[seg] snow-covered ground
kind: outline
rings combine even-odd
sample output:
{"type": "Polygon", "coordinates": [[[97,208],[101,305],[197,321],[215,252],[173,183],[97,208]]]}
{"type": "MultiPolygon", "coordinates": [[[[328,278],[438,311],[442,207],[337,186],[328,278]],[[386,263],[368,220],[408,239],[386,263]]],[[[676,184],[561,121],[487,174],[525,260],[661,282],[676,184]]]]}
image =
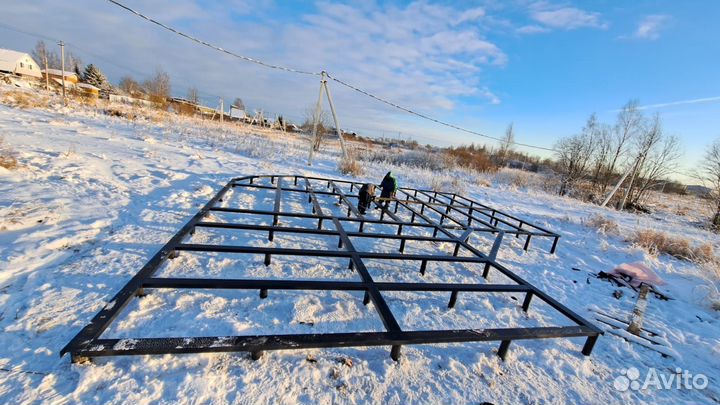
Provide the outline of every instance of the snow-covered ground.
{"type": "MultiPolygon", "coordinates": [[[[666,256],[656,258],[628,244],[621,236],[604,234],[582,224],[591,214],[600,213],[619,223],[622,234],[646,228],[682,235],[696,241],[720,245],[718,236],[690,226],[686,217],[671,215],[662,218],[621,213],[535,191],[500,185],[484,187],[468,182],[462,187],[468,196],[524,217],[563,235],[556,255],[548,254],[549,241],[535,240],[529,252],[522,251],[522,239],[506,238],[498,260],[585,318],[594,319],[593,309],[626,318],[637,298],[631,289],[618,299],[612,296],[617,288],[590,275],[621,263],[643,261],[669,283],[663,289],[673,300],[650,299],[646,324],[670,345],[670,358],[609,333],[600,338],[591,357],[579,354],[584,338],[514,342],[504,363],[496,355],[496,343],[405,346],[400,363],[391,361],[388,347],[272,352],[253,362],[246,353],[99,358],[91,364],[71,364],[68,357],[59,358],[59,351],[129,279],[217,190],[233,176],[273,173],[343,177],[337,170],[337,150],[320,153],[313,168],[306,166],[307,143],[293,135],[253,134],[255,129],[206,124],[190,119],[130,120],[105,115],[94,109],[19,109],[0,105],[0,134],[17,154],[21,167],[14,171],[0,170],[0,403],[184,403],[296,403],[319,404],[342,403],[599,403],[717,403],[720,399],[720,313],[711,309],[705,296],[708,277],[698,266],[666,256]],[[617,391],[613,382],[627,368],[636,367],[643,377],[653,368],[666,377],[680,369],[708,377],[706,389],[657,389],[617,391]],[[351,367],[337,360],[352,359],[351,367]],[[310,353],[318,362],[305,361],[310,353]]],[[[157,291],[134,301],[103,336],[112,337],[239,334],[377,330],[382,328],[373,308],[362,306],[362,297],[349,292],[271,292],[269,299],[260,300],[254,291],[157,291]]],[[[390,294],[389,301],[402,326],[414,328],[544,326],[567,323],[543,305],[533,305],[527,315],[511,295],[462,295],[455,309],[446,310],[446,295],[390,294]]],[[[266,269],[261,258],[183,254],[162,268],[162,276],[253,277],[324,279],[357,277],[346,270],[347,263],[316,260],[276,260],[266,269]]],[[[478,278],[474,270],[437,265],[423,280],[467,282],[478,278]]],[[[417,168],[392,167],[403,186],[429,186],[439,174],[417,168]]],[[[418,272],[370,265],[374,278],[422,282],[418,272]]],[[[277,236],[274,243],[289,247],[333,245],[332,241],[277,236]]],[[[197,232],[194,240],[248,241],[250,235],[197,232]]],[[[271,196],[259,192],[249,197],[233,196],[226,204],[266,204],[271,196]]],[[[378,181],[389,167],[368,167],[363,179],[378,181]]],[[[282,202],[308,210],[299,200],[282,202]]],[[[260,246],[269,243],[260,237],[249,242],[260,246]]],[[[367,248],[392,249],[369,241],[367,248]]]]}

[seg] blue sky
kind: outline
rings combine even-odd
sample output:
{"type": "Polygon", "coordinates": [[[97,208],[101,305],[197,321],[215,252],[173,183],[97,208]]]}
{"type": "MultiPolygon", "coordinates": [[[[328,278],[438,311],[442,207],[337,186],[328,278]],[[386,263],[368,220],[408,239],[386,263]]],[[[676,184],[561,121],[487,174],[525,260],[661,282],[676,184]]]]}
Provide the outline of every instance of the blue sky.
{"type": "MultiPolygon", "coordinates": [[[[235,52],[270,62],[315,71],[323,69],[342,79],[402,105],[489,135],[500,136],[509,122],[514,122],[519,142],[551,147],[558,138],[577,133],[590,113],[596,112],[601,120],[612,123],[617,109],[631,99],[638,99],[648,115],[660,112],[667,132],[681,137],[685,153],[682,171],[692,170],[710,141],[720,137],[720,83],[717,72],[720,65],[720,3],[713,1],[585,1],[377,2],[276,2],[265,0],[200,1],[196,0],[125,0],[126,4],[180,29],[235,52]]],[[[40,1],[6,3],[0,23],[71,43],[69,49],[83,57],[85,63],[97,63],[115,81],[128,72],[141,80],[161,65],[173,78],[175,93],[182,96],[191,85],[200,88],[207,104],[215,104],[218,97],[242,97],[251,109],[259,108],[300,120],[317,97],[317,78],[269,70],[202,47],[148,23],[102,0],[80,0],[72,2],[40,1]]],[[[363,133],[415,138],[422,143],[493,143],[409,116],[330,82],[343,127],[363,133]]],[[[30,50],[37,38],[0,28],[0,47],[30,50]]]]}

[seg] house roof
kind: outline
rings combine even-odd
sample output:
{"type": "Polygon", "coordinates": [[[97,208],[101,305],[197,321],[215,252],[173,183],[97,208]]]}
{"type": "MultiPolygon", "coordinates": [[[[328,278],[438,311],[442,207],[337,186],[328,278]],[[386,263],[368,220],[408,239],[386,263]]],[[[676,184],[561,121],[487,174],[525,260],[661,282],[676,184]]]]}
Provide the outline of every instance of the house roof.
{"type": "MultiPolygon", "coordinates": [[[[62,70],[60,69],[45,69],[41,70],[42,73],[46,73],[50,75],[55,76],[61,77],[62,75],[62,70]]],[[[77,74],[73,72],[69,71],[65,71],[65,75],[66,79],[72,77],[77,77],[77,74]]]]}
{"type": "MultiPolygon", "coordinates": [[[[63,83],[63,82],[62,78],[52,77],[50,77],[50,80],[59,85],[62,85],[63,83]]],[[[75,86],[72,82],[68,81],[66,77],[65,84],[66,87],[71,87],[75,86]]]]}
{"type": "Polygon", "coordinates": [[[0,70],[8,71],[12,72],[15,71],[17,61],[25,56],[30,57],[27,53],[6,49],[0,49],[0,70]]]}
{"type": "Polygon", "coordinates": [[[78,83],[77,85],[78,87],[93,90],[100,90],[99,88],[93,85],[86,83],[78,83]]]}
{"type": "Polygon", "coordinates": [[[0,48],[0,60],[3,60],[15,62],[24,56],[29,56],[28,54],[23,52],[0,48]]]}

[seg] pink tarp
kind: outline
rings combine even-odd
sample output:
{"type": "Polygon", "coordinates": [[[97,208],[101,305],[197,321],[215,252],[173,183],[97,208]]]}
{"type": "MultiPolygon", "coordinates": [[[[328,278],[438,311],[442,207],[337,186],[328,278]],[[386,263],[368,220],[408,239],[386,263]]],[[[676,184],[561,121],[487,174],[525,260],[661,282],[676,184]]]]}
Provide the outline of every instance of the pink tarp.
{"type": "Polygon", "coordinates": [[[623,276],[630,277],[629,283],[634,287],[639,287],[641,283],[649,284],[654,286],[666,284],[665,282],[650,269],[642,263],[638,262],[633,264],[624,263],[618,266],[609,273],[610,274],[616,276],[623,276]]]}

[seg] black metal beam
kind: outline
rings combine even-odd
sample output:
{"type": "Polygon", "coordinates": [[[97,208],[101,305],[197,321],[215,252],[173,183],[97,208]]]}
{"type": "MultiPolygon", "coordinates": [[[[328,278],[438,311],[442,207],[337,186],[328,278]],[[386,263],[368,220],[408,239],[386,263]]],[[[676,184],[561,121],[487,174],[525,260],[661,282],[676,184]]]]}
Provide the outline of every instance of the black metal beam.
{"type": "Polygon", "coordinates": [[[525,249],[529,246],[531,236],[553,237],[553,253],[560,235],[457,194],[424,190],[400,189],[423,209],[419,212],[409,205],[411,201],[396,201],[395,212],[400,206],[412,215],[411,222],[406,221],[376,202],[382,210],[380,219],[366,218],[358,212],[351,200],[359,196],[343,192],[340,184],[350,185],[350,193],[359,182],[293,175],[265,175],[234,178],[217,193],[115,296],[61,351],[61,355],[70,351],[72,358],[114,355],[211,352],[218,351],[249,351],[254,359],[259,358],[263,351],[319,347],[370,346],[391,345],[391,357],[398,360],[401,345],[412,344],[464,342],[496,340],[501,342],[498,354],[504,360],[511,342],[515,340],[582,336],[588,337],[581,353],[590,354],[601,331],[592,324],[495,261],[504,234],[527,235],[525,249]],[[193,289],[260,289],[260,298],[267,298],[269,290],[365,291],[364,304],[372,302],[386,330],[382,332],[244,336],[117,339],[100,339],[101,335],[133,297],[148,289],[164,288],[193,289]],[[423,331],[402,331],[382,293],[390,291],[431,292],[450,292],[449,309],[456,305],[459,293],[525,293],[521,308],[527,312],[533,297],[539,298],[578,326],[473,330],[423,331]],[[342,258],[350,259],[350,268],[359,274],[361,281],[156,278],[152,276],[163,262],[180,251],[193,252],[214,252],[264,255],[266,265],[270,263],[271,256],[296,256],[342,258]],[[484,264],[483,276],[487,277],[491,267],[518,284],[412,283],[374,281],[364,263],[367,259],[379,260],[420,261],[423,275],[429,261],[484,264]],[[293,249],[276,246],[265,247],[186,243],[181,241],[197,227],[267,232],[271,242],[277,232],[337,237],[342,250],[318,249],[293,249]],[[407,240],[456,243],[452,255],[408,254],[357,251],[352,242],[354,237],[399,240],[401,253],[407,240]],[[215,206],[232,187],[244,190],[251,188],[276,191],[272,211],[215,206]],[[273,217],[272,225],[202,221],[203,217],[211,211],[273,217]],[[313,207],[313,214],[282,211],[282,193],[302,193],[313,207]],[[347,207],[347,218],[324,214],[316,195],[335,196],[347,207]],[[472,231],[498,233],[489,254],[484,254],[467,242],[472,231]],[[279,226],[280,217],[317,219],[317,227],[279,226]],[[362,232],[365,223],[397,226],[397,233],[362,232]],[[402,234],[404,230],[412,227],[442,233],[444,237],[402,234]],[[331,191],[313,190],[310,180],[326,182],[331,191]],[[359,223],[359,232],[349,232],[343,228],[343,223],[359,223]],[[438,213],[441,219],[440,224],[424,214],[425,208],[438,213]],[[282,186],[285,179],[291,179],[296,187],[301,178],[305,184],[296,188],[282,186]],[[323,229],[322,224],[324,220],[332,221],[334,229],[323,229]],[[490,218],[490,223],[476,217],[474,212],[490,218]],[[451,212],[460,213],[467,222],[453,216],[451,212]],[[463,230],[463,234],[457,237],[450,230],[463,230]],[[462,246],[470,255],[459,255],[462,246]],[[453,222],[458,226],[442,224],[446,220],[453,222]],[[510,229],[497,228],[498,222],[510,229]],[[418,194],[426,196],[428,201],[418,198],[418,194]],[[272,185],[261,184],[268,178],[272,185]],[[472,226],[473,220],[484,227],[472,226]]]}
{"type": "Polygon", "coordinates": [[[566,326],[560,327],[482,329],[380,332],[267,335],[207,337],[132,338],[124,339],[97,339],[91,347],[83,350],[81,354],[88,357],[103,356],[201,353],[210,352],[258,352],[274,350],[292,350],[312,348],[371,346],[396,346],[416,344],[440,344],[470,342],[503,341],[578,337],[587,336],[594,332],[583,326],[566,326]]]}
{"type": "Polygon", "coordinates": [[[71,341],[66,344],[60,352],[61,356],[71,350],[81,347],[98,338],[102,333],[126,306],[135,295],[141,285],[143,280],[151,276],[157,269],[174,251],[176,246],[193,230],[195,225],[206,215],[210,208],[224,196],[231,187],[231,183],[228,183],[168,241],[142,268],[95,316],[71,341]]]}
{"type": "MultiPolygon", "coordinates": [[[[367,282],[345,281],[299,280],[230,279],[182,278],[150,278],[143,281],[142,287],[147,288],[223,289],[256,289],[293,290],[335,290],[362,291],[367,289],[372,284],[367,282]]],[[[469,284],[435,283],[408,283],[386,282],[374,282],[374,286],[381,291],[420,291],[424,292],[441,291],[488,292],[533,292],[532,287],[514,284],[469,284]]]]}
{"type": "MultiPolygon", "coordinates": [[[[351,259],[355,270],[367,285],[366,291],[387,330],[392,333],[397,333],[401,331],[400,327],[392,312],[376,286],[371,276],[357,251],[355,249],[350,239],[347,235],[338,218],[333,216],[332,221],[342,240],[346,250],[351,254],[351,259]]],[[[306,178],[306,186],[308,191],[318,210],[318,214],[322,215],[322,211],[308,179],[306,178]]]]}

